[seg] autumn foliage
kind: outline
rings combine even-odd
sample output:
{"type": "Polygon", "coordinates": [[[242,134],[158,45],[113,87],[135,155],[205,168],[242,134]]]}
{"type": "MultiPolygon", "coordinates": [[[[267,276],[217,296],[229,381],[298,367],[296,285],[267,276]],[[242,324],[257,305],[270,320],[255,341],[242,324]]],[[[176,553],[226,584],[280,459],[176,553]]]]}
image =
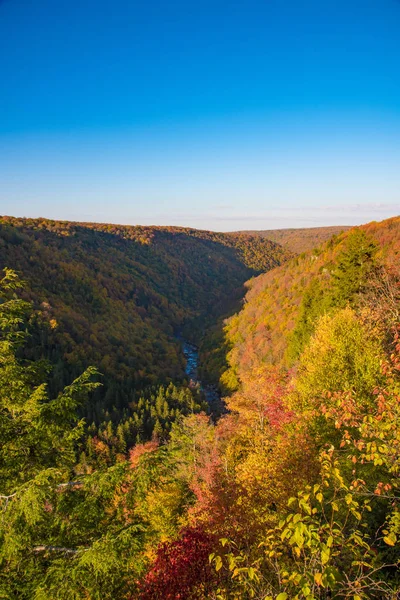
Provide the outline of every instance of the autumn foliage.
{"type": "MultiPolygon", "coordinates": [[[[122,419],[108,417],[101,426],[86,425],[77,413],[86,397],[95,398],[97,372],[92,368],[54,397],[46,390],[46,365],[23,352],[30,327],[40,327],[31,305],[20,298],[22,286],[16,274],[8,270],[1,286],[0,321],[0,456],[0,508],[2,516],[0,535],[0,595],[25,599],[184,600],[397,600],[400,590],[400,329],[399,218],[346,232],[318,250],[301,256],[251,282],[243,309],[226,324],[229,369],[222,376],[231,393],[224,398],[226,411],[217,416],[206,413],[201,391],[169,383],[132,398],[122,419]]],[[[131,235],[146,249],[167,235],[180,236],[181,231],[144,230],[112,232],[125,238],[131,235]]],[[[66,226],[65,238],[76,231],[66,226]]]]}
{"type": "Polygon", "coordinates": [[[217,585],[217,575],[210,565],[209,556],[214,545],[212,537],[200,530],[187,528],[179,533],[179,539],[164,543],[158,548],[156,558],[151,569],[147,574],[141,586],[138,598],[140,600],[158,600],[162,598],[166,600],[193,600],[207,598],[209,593],[217,585]]]}

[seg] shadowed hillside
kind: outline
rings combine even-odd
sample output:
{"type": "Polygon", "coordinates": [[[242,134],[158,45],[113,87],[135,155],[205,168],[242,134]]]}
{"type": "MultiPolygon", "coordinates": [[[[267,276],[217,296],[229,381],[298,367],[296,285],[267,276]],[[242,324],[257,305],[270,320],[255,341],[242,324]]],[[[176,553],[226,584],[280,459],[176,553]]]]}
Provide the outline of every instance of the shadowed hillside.
{"type": "Polygon", "coordinates": [[[94,416],[104,408],[123,408],[145,387],[183,377],[184,358],[175,336],[180,330],[195,340],[201,336],[202,331],[241,297],[243,283],[250,277],[278,265],[291,254],[271,241],[242,234],[230,235],[172,227],[136,227],[59,222],[42,219],[20,219],[5,217],[0,219],[0,268],[11,267],[27,282],[25,296],[39,308],[47,327],[31,339],[31,358],[46,356],[54,366],[50,387],[55,393],[89,365],[94,364],[104,374],[103,387],[96,391],[93,404],[94,416]]]}

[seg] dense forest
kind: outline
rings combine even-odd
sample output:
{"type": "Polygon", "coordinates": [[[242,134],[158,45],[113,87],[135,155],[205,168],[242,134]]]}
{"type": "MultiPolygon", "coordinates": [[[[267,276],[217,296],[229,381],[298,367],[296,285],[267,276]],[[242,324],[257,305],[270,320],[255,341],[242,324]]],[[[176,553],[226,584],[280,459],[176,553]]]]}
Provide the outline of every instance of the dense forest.
{"type": "Polygon", "coordinates": [[[351,229],[308,252],[292,257],[281,247],[260,237],[168,228],[136,228],[2,218],[0,252],[3,267],[0,308],[0,598],[47,600],[235,600],[398,599],[400,586],[400,217],[351,229]],[[225,394],[226,413],[210,416],[199,387],[185,385],[179,337],[189,328],[198,344],[200,330],[207,330],[201,354],[225,394]],[[242,307],[237,305],[246,278],[248,290],[242,307]],[[221,319],[236,308],[221,329],[221,319]],[[102,417],[114,409],[114,419],[102,417]]]}
{"type": "Polygon", "coordinates": [[[138,404],[143,394],[153,396],[155,387],[184,379],[184,362],[179,336],[183,335],[198,343],[205,329],[236,308],[243,294],[243,283],[251,277],[279,265],[292,255],[274,242],[242,234],[234,235],[178,228],[137,227],[89,224],[3,217],[0,221],[0,268],[13,268],[25,282],[23,298],[34,303],[36,316],[25,352],[25,358],[48,360],[52,366],[49,382],[51,392],[54,396],[90,365],[95,365],[102,374],[102,385],[92,395],[91,401],[82,411],[89,421],[101,422],[107,412],[115,422],[125,417],[130,404],[138,404]]]}
{"type": "Polygon", "coordinates": [[[250,369],[269,363],[290,367],[312,332],[320,315],[337,306],[352,305],[365,285],[380,277],[373,265],[378,264],[384,268],[395,269],[400,256],[400,217],[379,223],[375,222],[331,238],[326,244],[310,252],[299,255],[282,268],[276,269],[249,282],[243,309],[228,322],[225,341],[232,349],[229,357],[230,369],[223,377],[234,389],[237,376],[242,377],[250,369]],[[355,254],[353,263],[347,264],[344,250],[349,242],[352,246],[355,254]],[[367,236],[364,242],[363,234],[367,236]]]}
{"type": "Polygon", "coordinates": [[[298,254],[316,248],[329,240],[334,235],[338,235],[343,232],[348,230],[351,226],[328,226],[324,227],[301,228],[299,229],[293,228],[270,230],[266,230],[244,231],[243,233],[260,236],[277,243],[281,245],[293,253],[298,254]]]}

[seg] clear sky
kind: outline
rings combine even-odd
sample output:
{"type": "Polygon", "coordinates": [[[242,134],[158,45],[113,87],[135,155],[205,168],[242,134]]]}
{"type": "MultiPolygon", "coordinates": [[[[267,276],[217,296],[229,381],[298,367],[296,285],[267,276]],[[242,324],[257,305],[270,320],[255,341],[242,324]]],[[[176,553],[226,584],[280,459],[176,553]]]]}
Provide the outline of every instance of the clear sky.
{"type": "Polygon", "coordinates": [[[77,0],[0,0],[0,214],[136,224],[173,224],[220,230],[259,229],[360,223],[400,214],[400,1],[396,0],[162,0],[77,0]]]}

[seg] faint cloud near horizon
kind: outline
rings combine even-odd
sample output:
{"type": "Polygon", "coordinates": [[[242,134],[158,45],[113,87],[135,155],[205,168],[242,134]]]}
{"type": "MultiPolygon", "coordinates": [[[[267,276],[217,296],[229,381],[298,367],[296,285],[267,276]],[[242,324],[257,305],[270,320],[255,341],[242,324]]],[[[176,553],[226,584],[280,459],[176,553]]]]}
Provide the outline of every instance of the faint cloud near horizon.
{"type": "Polygon", "coordinates": [[[235,207],[233,205],[225,204],[220,204],[222,205],[217,205],[213,208],[216,210],[233,210],[235,207]]]}
{"type": "Polygon", "coordinates": [[[394,211],[395,214],[398,210],[400,213],[400,202],[398,203],[368,203],[364,204],[360,203],[335,206],[334,205],[328,206],[321,206],[317,208],[320,210],[327,210],[336,212],[340,210],[344,210],[350,212],[357,212],[366,210],[372,212],[379,212],[394,211]]]}
{"type": "MultiPolygon", "coordinates": [[[[249,229],[257,230],[264,229],[299,228],[331,226],[356,226],[375,220],[383,220],[400,214],[400,203],[373,203],[359,204],[355,203],[335,206],[326,205],[310,206],[289,206],[265,210],[225,214],[208,212],[207,214],[175,215],[174,222],[178,224],[184,221],[196,227],[223,231],[249,229]]],[[[170,219],[174,217],[170,214],[170,219]]]]}
{"type": "MultiPolygon", "coordinates": [[[[66,209],[61,212],[54,207],[51,211],[46,211],[46,217],[58,220],[71,220],[81,222],[111,223],[124,225],[163,226],[174,226],[217,231],[262,230],[273,229],[304,228],[331,226],[354,226],[377,220],[381,220],[400,215],[400,202],[398,203],[352,203],[335,206],[322,204],[316,205],[288,206],[253,209],[248,211],[240,210],[229,204],[218,204],[201,212],[201,209],[190,211],[158,212],[130,211],[126,213],[122,210],[111,212],[106,208],[92,212],[85,210],[81,212],[66,209]]],[[[24,215],[14,215],[34,218],[39,216],[36,210],[23,210],[24,215]]]]}

